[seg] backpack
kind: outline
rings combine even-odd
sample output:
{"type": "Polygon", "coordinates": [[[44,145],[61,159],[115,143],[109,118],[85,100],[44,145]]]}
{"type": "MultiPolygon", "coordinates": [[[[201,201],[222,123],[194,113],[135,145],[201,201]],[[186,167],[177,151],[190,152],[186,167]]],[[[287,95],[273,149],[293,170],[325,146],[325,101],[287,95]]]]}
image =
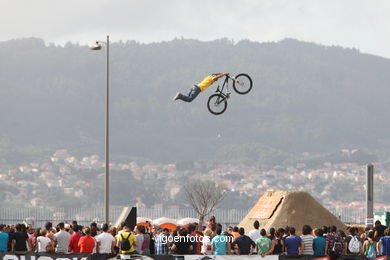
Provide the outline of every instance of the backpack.
{"type": "Polygon", "coordinates": [[[49,253],[53,253],[55,252],[55,248],[53,242],[51,241],[47,244],[46,248],[46,252],[49,253]]]}
{"type": "Polygon", "coordinates": [[[129,251],[131,247],[130,245],[130,241],[128,240],[131,234],[130,233],[126,239],[123,236],[123,234],[121,234],[121,238],[122,238],[120,245],[120,249],[123,251],[129,251]]]}
{"type": "Polygon", "coordinates": [[[281,238],[275,240],[277,241],[277,242],[275,246],[274,245],[274,249],[273,254],[278,255],[278,254],[282,254],[283,252],[283,245],[281,243],[281,238]]]}
{"type": "Polygon", "coordinates": [[[375,248],[376,246],[376,242],[372,243],[373,244],[369,243],[369,247],[367,251],[366,257],[369,259],[373,259],[376,258],[376,252],[375,248]]]}
{"type": "Polygon", "coordinates": [[[343,246],[340,240],[338,235],[335,235],[333,238],[333,243],[332,252],[333,252],[337,255],[341,255],[343,248],[343,246]]]}
{"type": "Polygon", "coordinates": [[[351,241],[350,239],[348,246],[348,250],[351,252],[349,253],[353,253],[355,254],[360,252],[360,242],[357,238],[356,236],[351,236],[351,241]]]}

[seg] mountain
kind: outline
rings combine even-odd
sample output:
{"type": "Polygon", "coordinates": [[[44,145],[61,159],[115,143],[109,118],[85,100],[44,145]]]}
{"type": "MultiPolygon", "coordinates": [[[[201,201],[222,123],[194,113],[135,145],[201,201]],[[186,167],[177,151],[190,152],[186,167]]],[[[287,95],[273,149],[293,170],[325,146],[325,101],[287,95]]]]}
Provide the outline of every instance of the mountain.
{"type": "MultiPolygon", "coordinates": [[[[278,42],[261,43],[245,40],[235,43],[227,39],[205,42],[186,39],[177,39],[167,42],[144,44],[133,41],[111,43],[110,51],[110,153],[115,160],[134,159],[170,162],[197,160],[277,163],[304,152],[315,154],[328,154],[344,148],[362,149],[376,158],[385,158],[390,152],[390,106],[389,102],[390,60],[380,57],[361,53],[357,50],[333,46],[326,46],[289,39],[278,42]],[[171,98],[178,91],[185,93],[205,76],[218,71],[229,72],[233,75],[243,72],[251,75],[254,83],[252,91],[246,95],[231,94],[226,112],[218,117],[207,112],[206,101],[216,88],[212,86],[192,103],[172,102],[171,98]]],[[[79,154],[104,154],[105,72],[106,58],[105,51],[90,51],[87,46],[69,43],[64,46],[48,45],[41,39],[31,38],[0,42],[0,110],[1,129],[0,134],[0,159],[3,166],[45,156],[62,147],[79,154]]]]}

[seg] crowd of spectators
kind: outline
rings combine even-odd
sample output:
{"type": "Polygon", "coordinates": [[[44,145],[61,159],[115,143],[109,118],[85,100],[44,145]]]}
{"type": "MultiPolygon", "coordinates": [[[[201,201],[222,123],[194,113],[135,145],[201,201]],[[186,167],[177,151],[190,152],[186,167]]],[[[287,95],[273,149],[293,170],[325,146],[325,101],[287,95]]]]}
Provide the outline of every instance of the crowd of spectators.
{"type": "Polygon", "coordinates": [[[244,255],[257,254],[262,256],[271,255],[286,255],[291,256],[306,255],[323,256],[327,255],[334,259],[342,255],[349,255],[353,256],[364,255],[367,259],[372,259],[380,255],[390,255],[390,230],[377,221],[374,227],[361,231],[355,227],[350,227],[346,229],[347,235],[343,230],[339,230],[334,226],[317,228],[313,229],[308,225],[304,225],[298,237],[295,227],[271,228],[268,232],[264,229],[259,229],[259,222],[255,220],[253,229],[246,234],[244,228],[234,227],[229,226],[225,231],[213,216],[205,226],[200,226],[196,223],[172,230],[158,226],[136,226],[133,230],[124,222],[118,227],[110,227],[106,223],[99,228],[96,223],[92,223],[87,227],[83,227],[74,222],[67,224],[61,222],[55,227],[49,222],[42,228],[33,229],[31,226],[22,224],[12,225],[0,225],[0,252],[13,252],[19,254],[24,254],[28,252],[47,253],[84,253],[162,255],[175,254],[181,255],[188,254],[219,255],[244,255]]]}

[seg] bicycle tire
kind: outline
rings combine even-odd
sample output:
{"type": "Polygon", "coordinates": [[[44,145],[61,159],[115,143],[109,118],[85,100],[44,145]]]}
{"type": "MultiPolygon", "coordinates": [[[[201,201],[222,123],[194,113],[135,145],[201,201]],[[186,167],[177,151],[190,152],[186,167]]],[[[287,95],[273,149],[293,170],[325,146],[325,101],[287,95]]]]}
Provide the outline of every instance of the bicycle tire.
{"type": "Polygon", "coordinates": [[[234,78],[237,79],[233,81],[233,89],[234,89],[236,93],[243,95],[249,93],[252,88],[253,84],[253,82],[251,78],[248,74],[242,73],[240,74],[239,74],[234,78]],[[242,88],[242,86],[239,86],[239,84],[236,85],[237,82],[240,82],[241,79],[241,82],[247,86],[247,88],[242,88]]]}
{"type": "Polygon", "coordinates": [[[225,97],[220,94],[214,94],[210,96],[208,100],[207,105],[209,112],[215,115],[219,115],[223,113],[224,113],[227,108],[227,101],[225,97]],[[217,107],[219,106],[222,108],[219,110],[213,110],[213,108],[217,107]]]}

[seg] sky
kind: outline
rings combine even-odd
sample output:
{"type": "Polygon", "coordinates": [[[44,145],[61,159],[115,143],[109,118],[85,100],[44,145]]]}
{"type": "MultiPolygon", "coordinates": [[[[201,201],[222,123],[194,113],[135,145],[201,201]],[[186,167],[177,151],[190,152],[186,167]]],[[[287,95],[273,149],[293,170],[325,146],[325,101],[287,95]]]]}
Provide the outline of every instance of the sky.
{"type": "Polygon", "coordinates": [[[277,41],[288,38],[328,45],[334,45],[358,49],[362,52],[390,58],[390,0],[197,0],[68,0],[64,1],[52,0],[0,0],[0,41],[30,37],[38,37],[44,39],[46,43],[64,44],[68,42],[84,44],[92,43],[96,40],[104,40],[107,34],[112,41],[121,41],[134,40],[145,43],[167,41],[177,38],[190,38],[205,41],[226,38],[236,41],[244,39],[261,42],[277,41]]]}

